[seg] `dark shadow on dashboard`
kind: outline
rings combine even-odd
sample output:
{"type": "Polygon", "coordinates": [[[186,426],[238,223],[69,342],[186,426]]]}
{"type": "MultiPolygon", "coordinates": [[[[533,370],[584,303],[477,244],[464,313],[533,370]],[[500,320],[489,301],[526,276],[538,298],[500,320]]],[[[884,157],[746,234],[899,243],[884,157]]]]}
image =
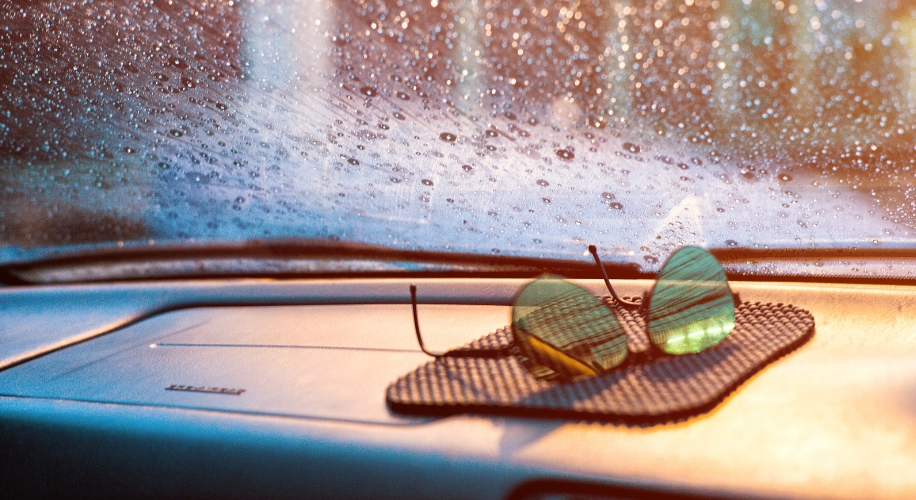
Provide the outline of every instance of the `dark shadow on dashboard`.
{"type": "MultiPolygon", "coordinates": [[[[645,379],[658,382],[687,380],[702,374],[714,371],[718,366],[727,361],[728,357],[736,355],[742,350],[742,346],[733,344],[725,345],[720,344],[698,353],[678,356],[677,361],[679,365],[679,371],[673,371],[666,369],[661,364],[645,364],[640,371],[645,379]]],[[[675,359],[671,356],[666,356],[667,359],[675,359]]]]}
{"type": "MultiPolygon", "coordinates": [[[[517,402],[523,406],[551,406],[552,402],[562,399],[567,405],[588,407],[599,402],[608,392],[617,390],[616,386],[623,383],[628,387],[621,390],[628,391],[634,389],[652,390],[664,388],[666,383],[689,384],[691,380],[699,380],[714,376],[731,357],[739,354],[742,350],[741,345],[729,344],[719,344],[699,353],[675,356],[660,354],[653,356],[634,356],[632,361],[613,371],[596,376],[570,381],[558,381],[546,389],[530,394],[517,402]]],[[[641,398],[653,395],[641,394],[633,394],[641,398]]],[[[659,390],[659,397],[664,399],[665,395],[659,390]]]]}

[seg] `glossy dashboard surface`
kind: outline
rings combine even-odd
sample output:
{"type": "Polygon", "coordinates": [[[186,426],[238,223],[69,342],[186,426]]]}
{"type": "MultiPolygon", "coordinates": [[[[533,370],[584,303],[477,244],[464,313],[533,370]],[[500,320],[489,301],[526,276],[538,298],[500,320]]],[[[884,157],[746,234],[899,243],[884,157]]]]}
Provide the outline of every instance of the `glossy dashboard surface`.
{"type": "MultiPolygon", "coordinates": [[[[656,492],[818,498],[907,497],[916,485],[916,288],[902,286],[732,283],[744,301],[789,302],[813,312],[817,329],[813,341],[754,376],[711,413],[687,421],[650,427],[631,427],[598,423],[470,416],[431,419],[394,415],[385,407],[383,389],[396,377],[429,359],[415,346],[406,280],[265,281],[240,280],[0,289],[0,354],[6,367],[0,374],[0,477],[22,495],[64,494],[154,496],[295,497],[504,497],[518,485],[534,479],[570,479],[646,488],[656,492]],[[240,395],[165,390],[170,384],[245,389],[240,395]]],[[[447,348],[483,335],[508,322],[508,305],[523,280],[419,280],[421,325],[432,349],[447,348]]],[[[617,282],[624,294],[635,294],[649,282],[617,282]]],[[[601,282],[582,282],[600,294],[601,282]]]]}

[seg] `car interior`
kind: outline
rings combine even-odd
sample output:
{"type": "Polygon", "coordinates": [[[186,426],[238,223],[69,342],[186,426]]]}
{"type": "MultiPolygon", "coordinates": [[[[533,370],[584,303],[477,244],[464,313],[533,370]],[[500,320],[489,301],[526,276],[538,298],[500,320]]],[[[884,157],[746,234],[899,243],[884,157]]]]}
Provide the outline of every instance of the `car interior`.
{"type": "Polygon", "coordinates": [[[911,498],[916,490],[916,28],[916,1],[826,0],[43,0],[0,4],[0,498],[469,498],[517,500],[763,498],[911,498]]]}

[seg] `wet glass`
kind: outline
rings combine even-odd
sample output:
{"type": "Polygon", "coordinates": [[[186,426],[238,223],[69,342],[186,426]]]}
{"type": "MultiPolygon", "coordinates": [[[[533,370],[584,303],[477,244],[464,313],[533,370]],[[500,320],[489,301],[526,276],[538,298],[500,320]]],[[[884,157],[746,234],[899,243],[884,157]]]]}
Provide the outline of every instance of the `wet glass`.
{"type": "MultiPolygon", "coordinates": [[[[336,1],[71,0],[6,3],[0,14],[0,262],[25,260],[61,249],[171,245],[295,238],[365,243],[400,249],[578,259],[586,242],[605,247],[609,259],[657,273],[665,256],[684,245],[724,249],[835,248],[863,251],[913,248],[916,214],[916,3],[908,1],[782,0],[579,1],[397,0],[336,1]]],[[[843,274],[897,272],[886,263],[866,268],[846,261],[843,274]]]]}

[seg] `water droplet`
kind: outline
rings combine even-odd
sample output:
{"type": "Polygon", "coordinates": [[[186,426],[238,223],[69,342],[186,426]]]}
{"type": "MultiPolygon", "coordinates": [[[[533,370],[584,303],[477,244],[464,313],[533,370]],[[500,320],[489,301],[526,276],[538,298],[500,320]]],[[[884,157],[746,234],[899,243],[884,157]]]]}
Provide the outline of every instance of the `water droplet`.
{"type": "Polygon", "coordinates": [[[640,146],[636,144],[629,142],[624,142],[622,145],[623,149],[631,153],[638,153],[642,152],[643,148],[640,146]]]}
{"type": "Polygon", "coordinates": [[[689,166],[685,163],[678,163],[677,165],[680,169],[685,170],[689,169],[689,166]]]}
{"type": "Polygon", "coordinates": [[[563,149],[561,149],[556,151],[556,155],[560,158],[564,160],[572,160],[575,156],[573,152],[569,150],[563,149]]]}
{"type": "Polygon", "coordinates": [[[433,186],[434,184],[432,180],[428,179],[423,179],[421,180],[422,184],[423,184],[427,186],[433,186]]]}
{"type": "Polygon", "coordinates": [[[385,130],[389,130],[390,127],[386,124],[384,123],[380,123],[378,126],[379,129],[385,130]]]}
{"type": "Polygon", "coordinates": [[[439,138],[444,141],[449,142],[455,142],[457,138],[457,136],[451,133],[447,132],[444,132],[440,134],[439,138]]]}
{"type": "Polygon", "coordinates": [[[617,202],[613,202],[609,204],[609,206],[610,208],[616,210],[623,210],[623,206],[621,203],[617,202]]]}
{"type": "Polygon", "coordinates": [[[162,73],[153,73],[153,77],[160,81],[161,82],[168,82],[169,80],[168,76],[162,73]]]}
{"type": "Polygon", "coordinates": [[[365,86],[360,88],[360,92],[365,95],[369,97],[372,97],[377,95],[377,91],[373,88],[368,86],[365,86]]]}
{"type": "Polygon", "coordinates": [[[396,93],[397,97],[403,100],[410,100],[410,96],[408,94],[399,91],[399,92],[396,93]]]}
{"type": "Polygon", "coordinates": [[[128,146],[126,146],[121,150],[125,153],[129,154],[133,154],[137,151],[136,150],[128,146]]]}
{"type": "Polygon", "coordinates": [[[489,129],[485,131],[485,136],[491,138],[497,137],[500,134],[496,131],[491,129],[489,129]]]}
{"type": "Polygon", "coordinates": [[[396,177],[391,177],[390,180],[393,183],[400,183],[401,181],[401,179],[396,177]]]}
{"type": "Polygon", "coordinates": [[[349,164],[354,165],[358,165],[360,164],[358,160],[354,158],[349,158],[348,161],[349,164]]]}
{"type": "Polygon", "coordinates": [[[691,162],[695,165],[699,166],[703,164],[702,160],[700,158],[696,157],[692,157],[691,160],[691,162]]]}
{"type": "Polygon", "coordinates": [[[225,110],[229,108],[224,104],[219,102],[217,102],[216,105],[217,108],[221,110],[225,110]]]}
{"type": "Polygon", "coordinates": [[[209,178],[205,175],[199,172],[192,172],[185,173],[186,178],[194,182],[205,184],[209,183],[209,178]]]}
{"type": "Polygon", "coordinates": [[[602,198],[606,200],[613,200],[615,199],[615,195],[613,193],[607,192],[603,192],[601,195],[602,198]]]}
{"type": "Polygon", "coordinates": [[[535,182],[540,186],[544,187],[548,187],[549,186],[549,182],[548,181],[543,179],[540,179],[535,182]]]}
{"type": "Polygon", "coordinates": [[[665,155],[659,155],[655,157],[655,158],[665,164],[672,164],[674,160],[670,157],[665,155]]]}
{"type": "Polygon", "coordinates": [[[657,264],[659,259],[655,257],[650,255],[645,255],[644,258],[645,261],[650,264],[657,264]]]}
{"type": "Polygon", "coordinates": [[[464,170],[467,172],[471,172],[473,169],[474,168],[470,165],[465,165],[462,165],[463,170],[464,170]]]}
{"type": "Polygon", "coordinates": [[[170,60],[171,64],[176,67],[182,70],[188,69],[189,65],[184,60],[177,57],[172,57],[170,60]]]}
{"type": "Polygon", "coordinates": [[[791,181],[793,179],[791,175],[784,173],[782,173],[777,176],[780,181],[787,182],[791,181]]]}
{"type": "Polygon", "coordinates": [[[401,113],[397,111],[396,111],[391,114],[397,119],[400,120],[405,120],[405,116],[401,113]]]}
{"type": "Polygon", "coordinates": [[[369,130],[363,129],[364,130],[359,130],[356,134],[357,137],[364,140],[371,141],[377,139],[378,137],[377,135],[369,130]]]}
{"type": "Polygon", "coordinates": [[[169,132],[170,135],[174,137],[182,137],[184,133],[179,130],[175,129],[171,129],[169,132]]]}
{"type": "Polygon", "coordinates": [[[729,239],[725,241],[725,244],[730,247],[736,247],[738,246],[738,242],[734,240],[730,239],[729,239]]]}
{"type": "Polygon", "coordinates": [[[588,121],[589,125],[595,128],[599,129],[603,128],[608,124],[604,117],[590,117],[588,121]]]}
{"type": "Polygon", "coordinates": [[[542,200],[542,202],[549,205],[551,202],[551,198],[547,197],[543,197],[542,200]]]}

